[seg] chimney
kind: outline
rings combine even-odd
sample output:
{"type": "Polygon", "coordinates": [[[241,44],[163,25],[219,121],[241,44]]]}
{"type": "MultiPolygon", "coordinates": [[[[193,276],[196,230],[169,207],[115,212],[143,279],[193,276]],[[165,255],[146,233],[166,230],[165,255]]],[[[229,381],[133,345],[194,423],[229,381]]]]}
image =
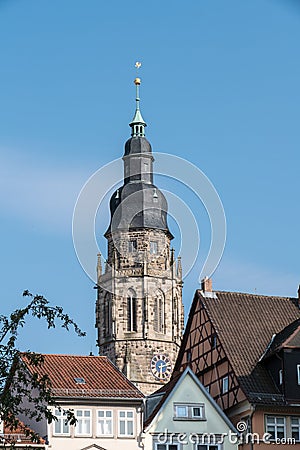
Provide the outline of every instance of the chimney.
{"type": "MultiPolygon", "coordinates": [[[[201,289],[204,293],[208,292],[212,292],[212,279],[207,277],[206,277],[202,280],[201,285],[201,289]]],[[[300,290],[300,285],[299,288],[300,290]]]]}

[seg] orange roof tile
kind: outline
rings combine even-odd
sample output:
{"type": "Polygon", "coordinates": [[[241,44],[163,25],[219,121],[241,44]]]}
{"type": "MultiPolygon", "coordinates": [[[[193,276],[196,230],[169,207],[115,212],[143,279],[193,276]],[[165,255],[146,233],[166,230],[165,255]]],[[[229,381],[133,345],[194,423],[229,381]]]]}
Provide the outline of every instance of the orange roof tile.
{"type": "Polygon", "coordinates": [[[31,437],[26,435],[26,432],[31,432],[32,430],[26,426],[23,422],[19,421],[18,420],[19,424],[16,428],[12,428],[4,422],[3,432],[0,436],[0,439],[2,439],[6,442],[6,446],[8,443],[15,442],[16,446],[20,445],[24,446],[25,444],[29,445],[30,443],[32,449],[36,447],[37,448],[44,448],[45,444],[45,440],[40,437],[38,442],[32,442],[31,437]]]}
{"type": "Polygon", "coordinates": [[[144,396],[131,381],[127,379],[111,361],[106,356],[84,356],[43,354],[44,362],[37,367],[30,365],[26,356],[22,355],[22,359],[26,364],[31,373],[37,373],[41,376],[48,375],[51,381],[52,392],[55,397],[81,397],[88,398],[92,397],[107,398],[143,398],[144,396]],[[75,378],[83,379],[84,383],[77,383],[75,378]]]}

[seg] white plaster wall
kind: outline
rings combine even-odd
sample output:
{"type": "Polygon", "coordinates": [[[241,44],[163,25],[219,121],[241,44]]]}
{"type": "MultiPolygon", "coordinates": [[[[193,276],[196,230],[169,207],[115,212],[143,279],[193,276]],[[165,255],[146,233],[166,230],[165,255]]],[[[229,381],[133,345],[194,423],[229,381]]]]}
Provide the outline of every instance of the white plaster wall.
{"type": "MultiPolygon", "coordinates": [[[[153,433],[163,433],[167,429],[169,433],[185,433],[188,435],[196,433],[199,434],[206,433],[218,435],[222,433],[228,433],[229,429],[228,425],[211,404],[190,375],[187,374],[180,385],[167,400],[163,411],[153,423],[147,432],[144,439],[145,445],[145,450],[153,450],[153,433]],[[205,421],[177,421],[173,420],[174,411],[173,402],[192,403],[205,403],[205,421]]],[[[224,450],[237,450],[237,446],[229,442],[228,438],[225,437],[223,447],[224,450]]],[[[189,443],[183,446],[183,450],[193,450],[193,444],[189,443]]]]}
{"type": "Polygon", "coordinates": [[[141,415],[140,408],[126,405],[120,405],[116,406],[104,405],[91,406],[87,405],[68,405],[68,408],[73,409],[90,409],[92,412],[92,432],[90,437],[85,437],[75,436],[75,431],[74,426],[70,426],[70,436],[58,436],[54,434],[54,423],[48,425],[49,449],[56,450],[81,450],[91,445],[95,444],[108,450],[131,450],[139,449],[138,442],[138,436],[140,436],[141,428],[141,415]],[[113,410],[113,437],[97,437],[97,409],[106,409],[113,410]],[[118,437],[118,410],[134,410],[134,437],[118,437]]]}

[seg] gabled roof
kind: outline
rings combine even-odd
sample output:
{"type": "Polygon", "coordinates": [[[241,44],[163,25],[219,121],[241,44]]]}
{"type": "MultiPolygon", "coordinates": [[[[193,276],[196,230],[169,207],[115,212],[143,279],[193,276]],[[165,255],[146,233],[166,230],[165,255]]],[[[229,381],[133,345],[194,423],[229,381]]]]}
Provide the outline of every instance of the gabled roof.
{"type": "Polygon", "coordinates": [[[184,372],[177,372],[171,380],[157,391],[150,395],[147,400],[157,396],[159,397],[159,401],[154,409],[150,415],[146,420],[144,424],[144,430],[148,429],[154,420],[162,411],[166,403],[174,393],[176,389],[178,389],[183,381],[187,376],[191,377],[206,399],[214,408],[216,411],[222,418],[227,425],[232,431],[237,432],[233,425],[225,414],[219,406],[211,396],[206,389],[200,382],[189,367],[185,368],[184,372]]]}
{"type": "Polygon", "coordinates": [[[267,349],[273,335],[278,333],[300,317],[298,299],[285,297],[266,296],[243,293],[214,291],[213,294],[208,295],[197,289],[194,299],[178,359],[175,369],[179,369],[193,317],[198,301],[202,303],[216,331],[218,337],[243,391],[250,401],[275,404],[282,402],[283,398],[264,365],[259,363],[261,357],[267,349]]]}
{"type": "Polygon", "coordinates": [[[93,444],[88,446],[83,448],[82,450],[106,450],[106,449],[96,444],[93,444]]]}
{"type": "Polygon", "coordinates": [[[297,319],[282,330],[278,333],[273,335],[268,348],[264,356],[264,360],[265,359],[283,348],[300,348],[300,319],[297,319]]]}
{"type": "Polygon", "coordinates": [[[31,440],[31,436],[27,434],[33,431],[22,422],[18,420],[18,426],[13,428],[7,424],[5,422],[3,428],[3,433],[0,434],[0,439],[3,439],[7,447],[13,442],[16,447],[20,446],[22,447],[27,446],[33,449],[36,448],[45,448],[45,440],[42,438],[38,438],[38,442],[34,442],[31,440]]]}
{"type": "Polygon", "coordinates": [[[88,398],[115,398],[142,399],[144,396],[131,381],[127,379],[111,361],[106,356],[89,356],[59,355],[43,354],[43,363],[37,367],[30,365],[23,354],[22,358],[31,373],[38,373],[39,376],[48,375],[51,381],[52,392],[55,397],[60,397],[71,398],[75,397],[88,398]]]}

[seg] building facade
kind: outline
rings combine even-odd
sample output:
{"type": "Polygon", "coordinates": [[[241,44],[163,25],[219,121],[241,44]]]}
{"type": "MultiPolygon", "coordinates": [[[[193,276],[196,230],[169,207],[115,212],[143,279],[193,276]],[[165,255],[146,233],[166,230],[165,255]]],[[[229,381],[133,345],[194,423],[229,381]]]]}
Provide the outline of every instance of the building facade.
{"type": "Polygon", "coordinates": [[[145,412],[146,418],[144,426],[144,450],[238,450],[237,442],[239,434],[227,417],[193,373],[188,366],[183,373],[177,373],[169,383],[151,396],[147,397],[145,412]]]}
{"type": "Polygon", "coordinates": [[[300,302],[300,292],[297,298],[266,296],[245,293],[213,291],[211,280],[204,280],[201,290],[196,291],[175,369],[181,371],[188,365],[235,425],[241,422],[245,433],[243,448],[252,450],[268,448],[271,443],[282,449],[288,444],[294,444],[294,449],[300,449],[300,316],[299,308],[300,302]],[[253,437],[247,438],[247,433],[254,433],[253,437]]]}
{"type": "MultiPolygon", "coordinates": [[[[57,405],[48,405],[57,419],[49,424],[45,418],[37,421],[35,417],[31,419],[27,416],[22,418],[39,436],[43,436],[48,448],[55,450],[85,450],[89,449],[108,450],[136,450],[140,449],[143,420],[143,404],[144,396],[106,357],[94,356],[54,355],[44,354],[43,363],[37,366],[32,366],[26,357],[22,358],[30,374],[41,379],[46,375],[51,380],[51,393],[57,405]],[[72,425],[68,420],[67,411],[73,410],[77,422],[72,425]]],[[[34,409],[34,402],[28,402],[28,410],[34,409]]]]}
{"type": "Polygon", "coordinates": [[[47,448],[46,442],[43,438],[38,438],[33,442],[31,433],[34,431],[25,426],[25,424],[19,421],[19,423],[15,426],[5,423],[0,419],[0,449],[17,448],[25,448],[33,450],[46,450],[47,448]]]}
{"type": "Polygon", "coordinates": [[[142,117],[139,106],[139,91],[140,79],[136,77],[136,111],[130,126],[132,131],[130,139],[126,142],[123,159],[124,165],[124,184],[113,193],[110,201],[111,221],[105,235],[108,247],[105,267],[102,271],[101,255],[98,256],[97,278],[96,327],[98,331],[99,354],[109,357],[126,376],[146,394],[153,392],[169,379],[176,360],[181,341],[184,322],[184,316],[182,300],[182,273],[180,257],[176,260],[171,245],[172,235],[167,224],[167,202],[165,197],[153,182],[153,158],[151,146],[145,136],[146,124],[142,117]]]}

